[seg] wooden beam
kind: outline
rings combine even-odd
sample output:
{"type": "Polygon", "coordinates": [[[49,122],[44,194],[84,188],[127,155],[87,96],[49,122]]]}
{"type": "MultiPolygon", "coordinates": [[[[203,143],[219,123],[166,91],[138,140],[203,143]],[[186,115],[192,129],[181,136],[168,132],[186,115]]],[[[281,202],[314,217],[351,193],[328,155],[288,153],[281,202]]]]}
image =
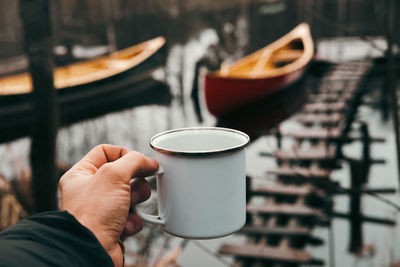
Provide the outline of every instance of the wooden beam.
{"type": "Polygon", "coordinates": [[[302,114],[298,115],[296,119],[301,123],[304,124],[313,124],[332,125],[336,125],[345,120],[343,114],[338,113],[328,114],[316,114],[310,113],[308,114],[302,114]]]}
{"type": "Polygon", "coordinates": [[[341,129],[337,127],[331,128],[321,128],[305,127],[300,129],[292,130],[282,130],[281,132],[281,136],[286,137],[291,137],[299,139],[317,139],[322,140],[334,138],[339,138],[341,135],[341,129]]]}
{"type": "Polygon", "coordinates": [[[309,186],[300,186],[290,185],[276,184],[276,183],[272,185],[260,185],[254,186],[254,187],[249,193],[254,196],[273,196],[277,195],[290,196],[306,196],[316,191],[317,190],[309,186]]]}
{"type": "Polygon", "coordinates": [[[299,161],[303,160],[305,161],[309,160],[316,161],[331,161],[335,159],[335,147],[319,147],[315,148],[306,149],[290,150],[277,150],[274,154],[277,159],[282,160],[294,160],[299,161]]]}
{"type": "MultiPolygon", "coordinates": [[[[381,224],[390,226],[394,226],[396,225],[396,221],[395,220],[382,218],[367,216],[363,215],[361,218],[362,222],[370,223],[381,224]]],[[[352,216],[350,213],[347,213],[334,211],[329,213],[329,216],[333,217],[338,218],[344,219],[351,220],[352,216]]]]}
{"type": "Polygon", "coordinates": [[[29,69],[31,76],[34,90],[32,94],[33,104],[33,122],[31,150],[30,156],[32,171],[32,186],[35,209],[38,212],[57,209],[57,201],[56,194],[57,184],[56,151],[56,139],[58,123],[58,108],[55,101],[55,92],[53,82],[53,70],[52,47],[49,0],[19,0],[20,14],[23,26],[24,48],[28,56],[29,62],[29,69]]]}
{"type": "Polygon", "coordinates": [[[303,108],[304,113],[305,112],[314,113],[318,113],[337,112],[344,112],[347,108],[347,103],[345,102],[333,102],[331,103],[315,103],[305,104],[303,108]]]}
{"type": "Polygon", "coordinates": [[[302,205],[284,204],[280,204],[274,205],[268,204],[262,205],[248,204],[246,208],[247,212],[261,214],[281,215],[304,216],[308,216],[317,217],[322,216],[322,211],[317,209],[312,208],[302,205]]]}
{"type": "Polygon", "coordinates": [[[277,226],[273,227],[267,226],[245,226],[240,229],[238,233],[247,234],[247,235],[252,234],[266,235],[271,234],[286,236],[310,236],[311,234],[311,229],[307,227],[302,226],[294,227],[281,227],[277,226]]]}
{"type": "Polygon", "coordinates": [[[352,93],[344,92],[335,92],[331,93],[320,93],[310,94],[308,97],[309,101],[314,102],[346,102],[352,99],[353,98],[353,94],[352,93]]]}
{"type": "Polygon", "coordinates": [[[281,175],[282,176],[294,176],[294,177],[298,176],[306,178],[313,178],[326,180],[331,178],[330,177],[331,170],[316,168],[309,168],[292,166],[290,167],[282,167],[272,170],[268,171],[269,174],[281,175]]]}
{"type": "Polygon", "coordinates": [[[286,262],[301,263],[307,263],[311,261],[311,257],[310,253],[304,250],[276,247],[272,247],[265,245],[249,244],[241,245],[237,245],[223,244],[219,249],[219,253],[232,255],[238,257],[246,257],[269,260],[286,262]]]}
{"type": "MultiPolygon", "coordinates": [[[[292,130],[281,130],[281,137],[290,137],[298,139],[307,139],[324,141],[331,142],[348,142],[364,140],[362,136],[356,136],[352,135],[344,138],[342,138],[341,130],[339,127],[325,128],[321,128],[305,127],[300,129],[292,130]]],[[[369,142],[381,143],[385,142],[385,138],[381,137],[368,137],[369,142]]],[[[321,116],[321,118],[329,115],[319,114],[305,114],[304,117],[311,115],[311,117],[316,116],[321,116]]],[[[313,117],[316,118],[318,117],[313,117]]]]}

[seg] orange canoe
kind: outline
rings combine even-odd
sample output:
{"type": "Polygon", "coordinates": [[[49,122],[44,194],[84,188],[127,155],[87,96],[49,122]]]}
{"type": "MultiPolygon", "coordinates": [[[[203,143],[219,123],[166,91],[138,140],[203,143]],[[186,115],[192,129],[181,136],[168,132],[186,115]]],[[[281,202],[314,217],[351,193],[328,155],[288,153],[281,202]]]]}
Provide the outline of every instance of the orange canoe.
{"type": "MultiPolygon", "coordinates": [[[[153,72],[162,69],[165,64],[165,52],[163,48],[165,41],[165,37],[158,37],[102,57],[91,60],[79,62],[60,67],[54,68],[54,82],[56,90],[56,100],[59,107],[59,123],[61,127],[73,123],[92,118],[108,113],[147,104],[158,104],[162,105],[170,103],[170,96],[169,89],[164,82],[154,79],[153,72]]],[[[32,102],[32,87],[30,75],[26,72],[0,78],[0,143],[16,139],[31,134],[33,109],[32,102]]]]}
{"type": "MultiPolygon", "coordinates": [[[[130,70],[143,62],[157,52],[165,43],[165,37],[158,37],[153,39],[110,54],[96,59],[75,63],[65,66],[55,68],[54,73],[54,85],[56,89],[72,88],[100,81],[120,74],[130,70]]],[[[27,73],[23,73],[0,78],[0,96],[5,95],[16,95],[27,94],[32,91],[32,84],[30,75],[27,73]]]]}

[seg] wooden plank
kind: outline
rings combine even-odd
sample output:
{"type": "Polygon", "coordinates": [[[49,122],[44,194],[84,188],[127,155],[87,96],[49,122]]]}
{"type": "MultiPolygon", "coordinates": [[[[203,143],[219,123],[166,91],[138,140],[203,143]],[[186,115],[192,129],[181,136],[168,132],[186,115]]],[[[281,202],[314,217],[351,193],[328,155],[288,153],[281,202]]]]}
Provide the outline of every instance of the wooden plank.
{"type": "Polygon", "coordinates": [[[308,112],[321,112],[319,113],[328,112],[342,112],[346,110],[347,108],[347,103],[345,102],[335,102],[331,103],[315,103],[305,104],[303,107],[303,111],[308,112]]]}
{"type": "MultiPolygon", "coordinates": [[[[361,221],[364,222],[379,224],[382,224],[392,226],[396,225],[396,221],[392,219],[383,218],[367,216],[366,215],[362,215],[361,217],[361,221]]],[[[352,219],[352,215],[353,214],[349,213],[340,212],[333,211],[329,213],[329,216],[337,218],[340,218],[350,220],[352,219]]]]}
{"type": "MultiPolygon", "coordinates": [[[[305,128],[286,130],[281,130],[281,136],[286,137],[292,137],[298,139],[313,139],[323,141],[332,141],[330,142],[341,141],[346,142],[363,140],[363,136],[354,136],[354,135],[343,138],[341,136],[341,129],[338,127],[323,128],[303,127],[305,128]]],[[[385,138],[381,137],[369,137],[369,142],[385,142],[385,138]]],[[[316,114],[308,114],[311,115],[318,115],[316,114]]]]}
{"type": "Polygon", "coordinates": [[[272,234],[278,234],[284,236],[307,236],[311,235],[311,229],[306,227],[280,227],[276,226],[272,227],[268,226],[243,226],[239,231],[239,233],[246,234],[259,234],[263,235],[272,234]]]}
{"type": "MultiPolygon", "coordinates": [[[[351,87],[347,88],[339,87],[325,87],[317,90],[319,94],[320,93],[343,93],[345,92],[354,94],[358,89],[357,87],[351,87]]],[[[329,82],[328,80],[327,82],[329,82]]]]}
{"type": "Polygon", "coordinates": [[[319,161],[334,160],[335,158],[335,154],[336,148],[332,146],[328,147],[320,147],[308,149],[288,150],[278,150],[274,152],[274,156],[278,159],[281,160],[312,160],[319,161]]]}
{"type": "Polygon", "coordinates": [[[332,93],[325,93],[315,94],[311,94],[308,96],[308,100],[311,102],[346,102],[350,101],[353,97],[354,96],[352,93],[346,92],[341,93],[339,92],[334,92],[332,93]]]}
{"type": "Polygon", "coordinates": [[[363,72],[354,72],[354,74],[352,73],[345,74],[343,73],[335,73],[326,77],[324,77],[324,80],[335,81],[342,81],[346,80],[347,81],[349,80],[354,81],[361,80],[361,78],[366,74],[363,72]]]}
{"type": "Polygon", "coordinates": [[[302,263],[306,263],[311,261],[311,257],[310,253],[302,249],[301,250],[297,249],[286,248],[276,247],[272,247],[265,245],[251,244],[239,245],[223,244],[219,249],[219,254],[225,254],[232,255],[238,257],[246,257],[260,259],[279,261],[285,262],[302,263]]]}
{"type": "Polygon", "coordinates": [[[296,117],[297,121],[304,124],[324,124],[322,125],[331,124],[338,124],[343,121],[344,121],[344,117],[343,115],[339,113],[327,114],[316,114],[311,113],[307,114],[301,114],[296,117]]]}
{"type": "Polygon", "coordinates": [[[307,178],[314,178],[329,179],[330,177],[331,170],[327,170],[318,168],[310,168],[298,167],[294,166],[292,167],[282,167],[272,170],[268,171],[269,174],[272,174],[286,176],[301,176],[307,178]]]}
{"type": "Polygon", "coordinates": [[[285,136],[289,137],[307,139],[321,139],[336,138],[340,137],[341,133],[341,129],[337,127],[331,128],[322,128],[304,127],[304,128],[289,130],[281,130],[281,136],[285,136]]]}
{"type": "Polygon", "coordinates": [[[262,205],[256,204],[248,204],[246,208],[247,212],[253,213],[264,214],[282,215],[305,216],[310,216],[317,217],[322,215],[322,211],[299,204],[295,205],[291,204],[266,204],[262,205]]]}
{"type": "Polygon", "coordinates": [[[258,185],[254,187],[251,191],[252,196],[253,195],[282,195],[301,196],[305,196],[310,194],[314,191],[312,187],[308,186],[300,186],[290,185],[276,184],[276,183],[272,185],[258,185]]]}
{"type": "Polygon", "coordinates": [[[343,69],[348,70],[357,69],[361,69],[365,70],[371,67],[371,62],[369,61],[349,61],[347,62],[341,63],[336,65],[335,64],[333,68],[334,70],[343,69]]]}

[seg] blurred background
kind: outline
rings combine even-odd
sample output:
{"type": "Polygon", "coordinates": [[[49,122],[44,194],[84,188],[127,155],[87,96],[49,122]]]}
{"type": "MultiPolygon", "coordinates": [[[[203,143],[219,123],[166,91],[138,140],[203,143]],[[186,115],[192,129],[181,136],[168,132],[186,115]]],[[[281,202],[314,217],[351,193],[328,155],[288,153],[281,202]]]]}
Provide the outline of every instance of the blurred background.
{"type": "MultiPolygon", "coordinates": [[[[398,153],[399,147],[397,80],[399,75],[400,19],[400,3],[395,0],[213,0],[102,0],[98,1],[86,0],[11,0],[0,2],[0,167],[1,230],[29,215],[58,207],[57,182],[60,176],[97,144],[108,143],[125,146],[151,156],[155,154],[149,147],[149,138],[160,131],[191,126],[222,126],[243,130],[251,136],[252,142],[247,151],[248,187],[248,218],[246,231],[220,239],[203,241],[186,241],[168,235],[156,226],[146,225],[142,232],[126,241],[127,253],[126,266],[278,266],[400,266],[398,219],[400,210],[398,153]],[[274,42],[303,22],[310,26],[314,54],[304,65],[295,64],[301,71],[301,77],[293,78],[283,70],[284,79],[296,81],[282,84],[274,92],[221,115],[211,111],[204,92],[208,75],[225,64],[232,67],[237,60],[274,42]],[[331,147],[336,153],[328,158],[331,147]],[[275,207],[266,211],[258,207],[275,207]],[[324,156],[318,156],[322,146],[324,156]]],[[[142,207],[156,213],[157,194],[154,190],[151,200],[142,207]]],[[[288,55],[294,50],[304,52],[307,45],[303,44],[298,48],[289,46],[279,52],[288,55]]],[[[262,89],[267,91],[270,85],[267,80],[262,89]]],[[[221,103],[230,101],[222,95],[221,103]]]]}

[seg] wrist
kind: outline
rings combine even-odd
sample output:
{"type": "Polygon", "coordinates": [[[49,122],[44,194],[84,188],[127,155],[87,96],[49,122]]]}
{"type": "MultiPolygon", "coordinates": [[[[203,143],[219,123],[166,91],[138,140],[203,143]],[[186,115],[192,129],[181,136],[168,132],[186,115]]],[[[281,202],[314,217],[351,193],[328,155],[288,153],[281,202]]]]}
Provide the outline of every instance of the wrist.
{"type": "Polygon", "coordinates": [[[112,243],[114,242],[109,242],[107,239],[107,238],[102,229],[99,229],[99,226],[93,223],[92,224],[90,220],[86,220],[85,218],[77,218],[78,221],[84,226],[92,232],[95,236],[104,249],[108,252],[112,247],[112,243]]]}
{"type": "Polygon", "coordinates": [[[83,218],[77,218],[78,221],[89,230],[94,234],[98,241],[108,254],[111,258],[113,262],[115,267],[124,266],[124,256],[125,248],[122,242],[123,241],[118,240],[116,241],[112,240],[106,235],[104,230],[100,229],[99,228],[96,224],[91,223],[91,220],[86,220],[83,218]]]}

